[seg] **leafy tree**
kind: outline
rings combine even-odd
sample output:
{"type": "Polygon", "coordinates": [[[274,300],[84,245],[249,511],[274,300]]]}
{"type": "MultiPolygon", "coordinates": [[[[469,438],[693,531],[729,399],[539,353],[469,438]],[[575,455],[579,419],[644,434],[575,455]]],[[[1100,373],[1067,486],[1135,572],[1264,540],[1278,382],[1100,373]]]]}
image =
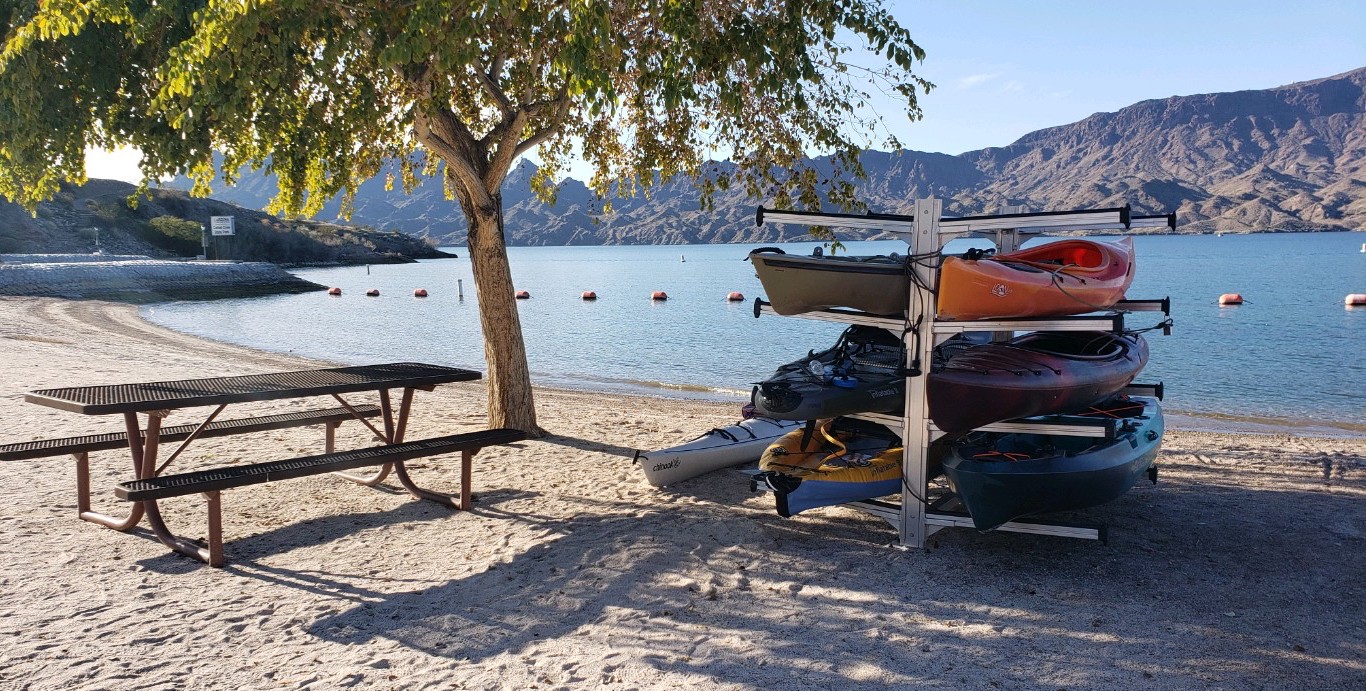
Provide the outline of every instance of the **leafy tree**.
{"type": "Polygon", "coordinates": [[[920,116],[915,94],[931,86],[910,71],[924,53],[876,0],[156,0],[0,0],[7,28],[0,67],[0,193],[31,206],[54,193],[60,180],[84,182],[84,148],[130,145],[141,149],[147,180],[184,172],[196,180],[195,193],[208,194],[215,150],[225,154],[221,172],[229,181],[243,165],[268,166],[280,179],[273,212],[313,214],[338,191],[348,203],[359,183],[382,172],[410,188],[418,171],[443,174],[447,195],[458,202],[469,222],[469,253],[480,298],[492,423],[539,433],[502,226],[501,184],[515,159],[536,147],[544,165],[535,183],[540,194],[553,195],[553,180],[578,148],[595,169],[590,183],[599,193],[634,194],[678,174],[696,177],[706,193],[735,184],[778,205],[851,204],[852,188],[839,174],[825,180],[799,162],[807,151],[833,154],[839,170],[859,174],[860,140],[878,133],[882,120],[871,99],[878,90],[897,99],[910,119],[920,116]],[[722,152],[739,165],[733,172],[705,165],[707,152],[722,152]],[[881,67],[863,68],[850,59],[859,50],[870,50],[881,67]]]}
{"type": "Polygon", "coordinates": [[[158,233],[172,239],[190,242],[197,249],[200,245],[203,233],[203,226],[197,222],[170,215],[161,215],[153,218],[148,221],[149,226],[158,233]]]}

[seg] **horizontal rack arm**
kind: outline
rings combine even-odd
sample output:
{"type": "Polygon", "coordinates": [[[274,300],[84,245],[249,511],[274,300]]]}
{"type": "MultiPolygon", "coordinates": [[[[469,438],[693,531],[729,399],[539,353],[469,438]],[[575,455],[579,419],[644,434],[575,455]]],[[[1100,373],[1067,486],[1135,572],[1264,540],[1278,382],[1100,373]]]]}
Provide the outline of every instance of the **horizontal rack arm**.
{"type": "Polygon", "coordinates": [[[1171,230],[1175,230],[1176,226],[1176,216],[1175,211],[1167,214],[1145,215],[1135,215],[1131,216],[1130,225],[1130,229],[1143,228],[1154,228],[1165,227],[1171,230]]]}
{"type": "Polygon", "coordinates": [[[1124,331],[1124,316],[1119,313],[1106,314],[1042,317],[969,321],[941,321],[933,323],[933,332],[937,334],[950,334],[991,331],[1110,331],[1117,334],[1124,331]]]}
{"type": "Polygon", "coordinates": [[[1164,392],[1164,386],[1162,381],[1154,384],[1140,383],[1131,383],[1119,392],[1123,394],[1134,396],[1145,396],[1163,400],[1164,392]]]}
{"type": "Polygon", "coordinates": [[[1120,223],[1097,223],[1093,224],[1073,223],[1063,226],[1037,226],[1019,230],[1026,233],[1044,233],[1052,231],[1116,230],[1127,230],[1151,228],[1167,228],[1174,231],[1176,225],[1175,212],[1167,214],[1155,215],[1131,215],[1127,225],[1120,223]]]}
{"type": "MultiPolygon", "coordinates": [[[[940,232],[946,234],[968,233],[987,230],[1010,229],[1026,230],[1037,229],[1061,230],[1094,229],[1128,229],[1131,223],[1130,206],[1105,209],[982,215],[940,219],[940,232]]],[[[914,216],[875,213],[861,214],[848,214],[766,209],[760,205],[756,214],[756,224],[762,224],[766,221],[802,225],[878,229],[893,231],[910,232],[915,228],[914,216]]]]}
{"type": "MultiPolygon", "coordinates": [[[[933,331],[937,334],[949,334],[990,331],[1109,331],[1120,334],[1124,329],[1124,316],[1120,313],[996,320],[958,321],[942,321],[933,323],[933,331]]],[[[839,309],[819,309],[788,316],[841,323],[866,325],[899,332],[906,327],[904,318],[879,316],[851,310],[839,309]]],[[[756,297],[753,310],[756,319],[762,314],[777,314],[768,302],[756,297]]]]}
{"type": "Polygon", "coordinates": [[[1121,300],[1114,305],[1114,309],[1131,312],[1154,311],[1160,311],[1166,316],[1170,316],[1170,307],[1171,309],[1170,296],[1155,300],[1131,300],[1127,299],[1121,300]]]}
{"type": "MultiPolygon", "coordinates": [[[[981,431],[1007,433],[1045,434],[1111,439],[1115,437],[1119,427],[1115,419],[1107,418],[1088,417],[1075,415],[1049,415],[1040,417],[994,422],[975,429],[981,431]]],[[[896,415],[869,413],[859,413],[846,416],[871,422],[896,430],[903,426],[903,417],[896,415]]],[[[930,428],[936,438],[944,433],[930,422],[930,428]]]]}

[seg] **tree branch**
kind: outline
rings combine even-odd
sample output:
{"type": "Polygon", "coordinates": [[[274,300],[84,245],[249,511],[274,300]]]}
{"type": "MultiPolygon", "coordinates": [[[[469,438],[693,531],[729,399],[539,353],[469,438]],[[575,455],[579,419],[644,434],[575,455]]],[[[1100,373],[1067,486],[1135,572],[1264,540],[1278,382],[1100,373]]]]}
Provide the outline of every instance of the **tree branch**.
{"type": "Polygon", "coordinates": [[[491,72],[484,69],[476,62],[473,71],[475,76],[483,90],[494,102],[506,120],[508,116],[515,116],[516,110],[493,78],[491,72]]]}
{"type": "MultiPolygon", "coordinates": [[[[433,115],[419,111],[415,120],[415,136],[436,153],[446,165],[448,172],[457,178],[476,204],[485,208],[491,208],[493,203],[492,197],[485,186],[475,165],[477,150],[473,137],[459,120],[446,113],[435,114],[437,128],[433,128],[433,115]]],[[[482,162],[483,156],[477,159],[482,162]]]]}
{"type": "Polygon", "coordinates": [[[513,159],[543,142],[558,131],[559,127],[567,116],[572,100],[569,96],[567,86],[563,86],[560,90],[554,102],[543,102],[533,105],[538,109],[542,107],[554,107],[555,111],[548,123],[539,130],[517,145],[513,153],[513,159]]]}
{"type": "Polygon", "coordinates": [[[499,189],[516,155],[517,141],[519,134],[526,126],[529,115],[525,109],[518,109],[510,122],[507,118],[494,131],[500,131],[496,151],[484,176],[485,183],[491,193],[499,189]]]}

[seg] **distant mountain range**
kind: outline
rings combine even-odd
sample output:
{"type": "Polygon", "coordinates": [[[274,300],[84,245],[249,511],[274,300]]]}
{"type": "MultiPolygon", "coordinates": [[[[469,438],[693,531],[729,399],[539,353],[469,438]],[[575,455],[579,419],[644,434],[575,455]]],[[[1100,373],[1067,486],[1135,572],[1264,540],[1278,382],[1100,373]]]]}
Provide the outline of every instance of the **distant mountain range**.
{"type": "MultiPolygon", "coordinates": [[[[903,150],[895,152],[867,151],[862,159],[869,178],[857,183],[860,198],[875,212],[909,212],[915,199],[932,195],[944,199],[946,216],[993,212],[1010,203],[1036,210],[1062,210],[1132,204],[1138,213],[1177,212],[1180,232],[1234,232],[1366,229],[1366,67],[1338,75],[1271,89],[1184,96],[1143,101],[1113,113],[1098,113],[1078,122],[1029,133],[1012,144],[952,155],[903,150]]],[[[702,211],[697,190],[686,179],[655,186],[649,198],[613,200],[613,213],[601,214],[601,204],[582,182],[566,178],[552,207],[537,200],[528,185],[536,166],[524,160],[509,176],[503,188],[506,232],[513,245],[563,245],[769,242],[801,238],[801,227],[753,224],[755,208],[768,200],[752,199],[737,189],[717,194],[714,210],[702,211]]],[[[373,180],[360,187],[351,223],[429,237],[441,244],[463,244],[465,223],[456,203],[445,199],[439,179],[427,181],[411,194],[384,190],[382,180],[373,180]]],[[[215,185],[215,198],[249,208],[263,208],[276,190],[273,176],[245,170],[236,186],[215,185]]],[[[335,219],[340,205],[334,199],[318,218],[335,219]]],[[[828,166],[828,160],[814,159],[816,167],[828,166]]]]}

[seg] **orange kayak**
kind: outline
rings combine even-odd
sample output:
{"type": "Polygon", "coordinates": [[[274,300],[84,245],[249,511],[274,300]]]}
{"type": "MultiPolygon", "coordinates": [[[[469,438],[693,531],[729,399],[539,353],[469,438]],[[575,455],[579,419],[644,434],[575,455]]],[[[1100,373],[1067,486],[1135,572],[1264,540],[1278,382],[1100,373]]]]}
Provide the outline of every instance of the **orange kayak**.
{"type": "Polygon", "coordinates": [[[980,258],[946,257],[941,264],[938,303],[939,318],[951,320],[967,320],[1080,314],[1109,308],[1122,299],[1134,276],[1134,258],[1132,240],[1126,237],[1117,244],[1076,239],[1053,242],[1013,252],[980,258]]]}

